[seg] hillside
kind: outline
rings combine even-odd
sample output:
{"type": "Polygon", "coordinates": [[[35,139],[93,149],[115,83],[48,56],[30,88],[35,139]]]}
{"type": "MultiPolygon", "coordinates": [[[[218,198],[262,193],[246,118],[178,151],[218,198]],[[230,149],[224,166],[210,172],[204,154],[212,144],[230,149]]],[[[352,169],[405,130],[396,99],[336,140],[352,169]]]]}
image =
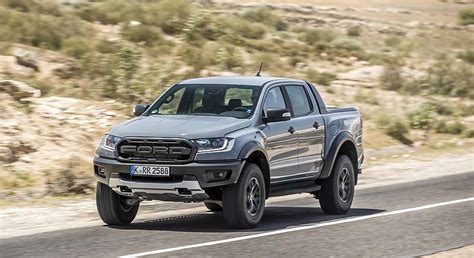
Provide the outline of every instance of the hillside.
{"type": "Polygon", "coordinates": [[[0,164],[2,168],[0,183],[0,195],[22,197],[89,193],[93,190],[90,161],[100,138],[112,125],[129,117],[132,104],[152,101],[167,87],[184,78],[217,75],[254,75],[260,63],[264,61],[264,75],[300,78],[316,83],[328,105],[357,107],[363,114],[365,135],[364,142],[367,149],[369,163],[385,158],[410,153],[427,153],[438,150],[447,151],[474,150],[474,3],[467,1],[401,1],[389,5],[389,1],[362,1],[356,6],[351,6],[351,1],[272,1],[253,3],[249,1],[195,1],[173,0],[129,2],[124,0],[106,1],[0,0],[0,164]],[[27,83],[25,89],[12,88],[10,80],[27,83]],[[41,95],[30,93],[39,90],[41,95]]]}

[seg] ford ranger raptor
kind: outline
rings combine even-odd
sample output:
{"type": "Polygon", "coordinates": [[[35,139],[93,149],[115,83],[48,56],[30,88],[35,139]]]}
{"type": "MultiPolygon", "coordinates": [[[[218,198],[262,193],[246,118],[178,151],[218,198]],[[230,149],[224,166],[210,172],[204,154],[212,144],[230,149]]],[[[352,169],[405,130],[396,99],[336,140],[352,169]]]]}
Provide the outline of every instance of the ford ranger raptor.
{"type": "Polygon", "coordinates": [[[344,214],[350,209],[363,159],[362,134],[362,122],[360,113],[354,108],[327,108],[315,86],[303,80],[254,76],[256,77],[210,77],[185,80],[170,87],[153,103],[136,105],[134,111],[135,118],[114,126],[101,142],[94,159],[94,171],[97,181],[96,202],[99,216],[107,225],[123,225],[131,223],[135,217],[142,201],[155,200],[181,202],[202,202],[211,211],[221,211],[227,224],[235,228],[254,228],[263,217],[266,198],[299,193],[309,193],[318,199],[322,210],[329,214],[344,214]]]}

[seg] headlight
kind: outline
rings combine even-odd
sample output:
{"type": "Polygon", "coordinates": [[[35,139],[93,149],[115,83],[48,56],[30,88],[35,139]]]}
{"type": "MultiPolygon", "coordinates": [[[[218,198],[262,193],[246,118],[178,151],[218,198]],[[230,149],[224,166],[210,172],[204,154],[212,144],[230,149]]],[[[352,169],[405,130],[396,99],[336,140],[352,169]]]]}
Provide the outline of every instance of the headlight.
{"type": "Polygon", "coordinates": [[[100,147],[106,149],[110,150],[115,151],[116,144],[120,141],[120,139],[122,138],[107,134],[103,139],[101,142],[100,147]]]}
{"type": "Polygon", "coordinates": [[[100,143],[99,147],[96,152],[99,156],[109,158],[115,158],[115,151],[116,145],[120,140],[122,138],[111,135],[106,134],[100,143]]]}
{"type": "Polygon", "coordinates": [[[198,146],[198,152],[209,152],[220,151],[224,151],[229,148],[229,149],[232,147],[230,143],[232,142],[232,139],[226,138],[209,138],[205,139],[197,139],[192,141],[198,146]]]}

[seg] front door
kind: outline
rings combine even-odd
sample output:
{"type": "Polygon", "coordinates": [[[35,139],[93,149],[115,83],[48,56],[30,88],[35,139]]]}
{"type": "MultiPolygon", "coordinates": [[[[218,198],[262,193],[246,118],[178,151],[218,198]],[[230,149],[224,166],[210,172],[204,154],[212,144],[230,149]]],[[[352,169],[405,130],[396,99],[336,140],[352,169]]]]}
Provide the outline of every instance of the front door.
{"type": "MultiPolygon", "coordinates": [[[[267,138],[267,152],[271,174],[271,182],[282,180],[286,177],[297,173],[298,169],[298,141],[296,131],[293,125],[293,120],[288,121],[274,122],[264,125],[262,129],[267,138]]],[[[277,86],[269,90],[265,97],[263,108],[264,112],[269,108],[289,108],[285,101],[281,87],[277,86]]]]}

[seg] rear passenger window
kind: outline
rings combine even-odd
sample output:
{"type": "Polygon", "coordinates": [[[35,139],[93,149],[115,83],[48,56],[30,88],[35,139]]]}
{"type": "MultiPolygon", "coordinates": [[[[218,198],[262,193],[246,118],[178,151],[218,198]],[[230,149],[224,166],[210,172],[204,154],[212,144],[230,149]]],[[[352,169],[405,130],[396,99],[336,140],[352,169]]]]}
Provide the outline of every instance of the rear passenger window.
{"type": "Polygon", "coordinates": [[[286,91],[287,91],[290,102],[293,109],[294,115],[296,117],[306,115],[312,112],[312,107],[308,99],[308,97],[306,93],[304,88],[301,86],[286,86],[286,91]]]}
{"type": "Polygon", "coordinates": [[[265,113],[269,108],[278,109],[287,108],[285,104],[284,98],[281,90],[280,87],[271,88],[267,95],[263,106],[265,113]]]}

